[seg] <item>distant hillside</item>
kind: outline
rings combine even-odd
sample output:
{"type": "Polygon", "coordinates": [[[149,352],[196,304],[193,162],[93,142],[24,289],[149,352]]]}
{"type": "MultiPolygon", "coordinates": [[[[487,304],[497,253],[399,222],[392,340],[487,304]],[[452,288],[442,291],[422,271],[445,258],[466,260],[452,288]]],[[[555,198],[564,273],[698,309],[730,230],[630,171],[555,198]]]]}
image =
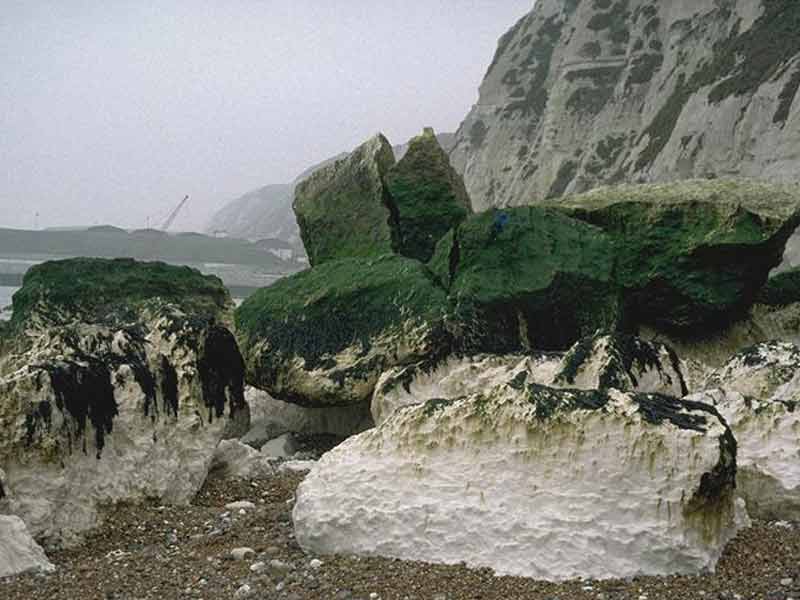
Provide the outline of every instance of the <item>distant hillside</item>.
{"type": "MultiPolygon", "coordinates": [[[[226,205],[212,217],[206,229],[208,233],[223,231],[229,236],[251,240],[274,238],[282,240],[298,249],[302,248],[297,224],[292,208],[295,187],[315,171],[348,155],[343,153],[313,166],[302,173],[292,182],[287,184],[272,184],[252,191],[226,205]]],[[[444,133],[437,136],[442,147],[449,152],[455,141],[455,133],[444,133]]],[[[393,148],[398,161],[408,149],[407,143],[393,148]]]]}
{"type": "Polygon", "coordinates": [[[171,235],[154,230],[128,233],[123,230],[102,227],[79,231],[32,231],[9,229],[0,229],[0,255],[13,256],[27,255],[32,256],[42,255],[68,257],[81,256],[106,258],[129,257],[144,260],[160,260],[174,262],[235,264],[240,265],[253,265],[278,272],[287,272],[298,270],[298,265],[281,260],[265,248],[241,239],[216,239],[202,234],[186,235],[171,235]]]}

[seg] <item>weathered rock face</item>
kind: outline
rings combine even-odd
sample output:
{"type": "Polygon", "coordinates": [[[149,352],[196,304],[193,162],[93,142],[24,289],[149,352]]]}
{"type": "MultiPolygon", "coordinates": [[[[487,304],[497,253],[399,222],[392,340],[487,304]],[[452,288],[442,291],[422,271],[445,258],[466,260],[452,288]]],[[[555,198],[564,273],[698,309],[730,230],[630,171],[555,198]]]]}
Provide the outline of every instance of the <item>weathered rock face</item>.
{"type": "Polygon", "coordinates": [[[380,134],[365,143],[345,158],[319,170],[297,186],[293,206],[300,229],[302,240],[312,266],[337,258],[374,256],[392,252],[393,240],[392,222],[395,218],[384,185],[385,174],[396,163],[391,144],[380,134]]]}
{"type": "Polygon", "coordinates": [[[509,354],[497,355],[451,356],[432,364],[424,362],[387,370],[381,377],[375,389],[371,404],[372,417],[376,425],[380,425],[398,409],[435,400],[459,398],[514,381],[533,382],[545,385],[551,382],[560,363],[560,354],[543,354],[531,356],[509,354]]]}
{"type": "Polygon", "coordinates": [[[738,463],[737,490],[746,502],[748,512],[752,517],[767,520],[797,520],[800,516],[800,467],[797,460],[798,450],[797,432],[800,427],[800,414],[796,409],[796,400],[789,402],[773,398],[763,400],[746,397],[739,393],[717,389],[692,395],[687,399],[714,405],[724,417],[735,434],[738,446],[738,463]]]}
{"type": "Polygon", "coordinates": [[[450,342],[444,325],[447,303],[445,294],[421,262],[397,256],[388,255],[374,259],[345,259],[332,261],[278,282],[248,298],[236,312],[237,332],[246,362],[248,383],[271,394],[275,398],[311,407],[368,404],[381,372],[389,368],[439,356],[447,352],[450,342]]]}
{"type": "Polygon", "coordinates": [[[461,342],[466,349],[498,353],[538,350],[564,350],[579,339],[600,329],[615,329],[621,319],[620,296],[613,278],[615,257],[611,239],[597,227],[576,221],[550,209],[524,207],[501,212],[488,212],[471,217],[440,241],[431,263],[432,269],[448,287],[458,320],[462,323],[461,342]]]}
{"type": "Polygon", "coordinates": [[[220,323],[230,300],[220,282],[193,271],[156,264],[81,259],[40,265],[29,275],[15,300],[14,323],[16,337],[0,359],[0,463],[5,471],[5,510],[23,518],[32,534],[53,543],[72,543],[78,533],[96,525],[100,503],[158,497],[167,502],[189,502],[204,480],[217,443],[224,437],[246,432],[248,417],[243,395],[244,364],[232,334],[220,323]],[[214,293],[185,293],[192,288],[202,290],[207,285],[214,293]]]}
{"type": "Polygon", "coordinates": [[[682,398],[688,391],[680,361],[676,353],[664,344],[649,342],[633,336],[619,335],[598,335],[580,340],[568,351],[558,365],[552,381],[553,386],[588,390],[613,388],[624,391],[664,394],[682,398]]]}
{"type": "Polygon", "coordinates": [[[497,572],[551,580],[623,577],[641,574],[693,573],[713,568],[725,544],[738,528],[733,490],[736,467],[736,444],[730,431],[711,408],[662,396],[556,390],[524,384],[506,386],[452,401],[433,401],[397,412],[377,428],[356,436],[325,455],[299,487],[293,515],[296,537],[303,548],[314,553],[354,553],[492,568],[497,572]]]}
{"type": "Polygon", "coordinates": [[[0,579],[2,578],[34,572],[46,573],[55,571],[55,567],[47,558],[44,552],[31,536],[22,520],[15,516],[0,515],[0,579]]]}
{"type": "Polygon", "coordinates": [[[773,341],[751,347],[732,357],[726,364],[714,371],[706,381],[707,391],[690,396],[694,400],[714,405],[727,420],[737,439],[739,474],[736,487],[747,502],[748,513],[761,519],[800,519],[800,464],[797,459],[800,448],[797,432],[800,427],[800,413],[797,409],[800,398],[800,347],[790,343],[773,341]]]}
{"type": "Polygon", "coordinates": [[[386,185],[397,215],[397,251],[402,255],[426,262],[431,258],[437,242],[471,213],[471,205],[462,179],[450,165],[448,157],[440,145],[432,129],[426,129],[422,135],[411,140],[406,154],[386,175],[386,185]]]}
{"type": "Polygon", "coordinates": [[[383,374],[375,390],[371,406],[374,422],[379,425],[400,408],[436,400],[452,400],[504,385],[536,384],[557,388],[589,390],[606,390],[612,388],[626,392],[657,393],[680,397],[688,393],[682,366],[675,352],[665,345],[647,341],[628,335],[597,335],[579,340],[567,353],[538,353],[530,355],[493,355],[451,356],[442,361],[431,364],[423,363],[392,369],[383,374]]]}
{"type": "Polygon", "coordinates": [[[624,291],[632,320],[672,330],[690,331],[697,328],[705,335],[715,327],[719,328],[744,315],[767,280],[770,270],[780,264],[786,242],[800,221],[800,188],[741,181],[687,181],[661,185],[623,186],[598,189],[582,195],[564,198],[556,204],[572,217],[599,227],[613,240],[616,258],[615,278],[624,291]]]}
{"type": "Polygon", "coordinates": [[[800,32],[800,6],[792,0],[699,0],[695,2],[632,0],[537,0],[534,9],[503,37],[481,88],[479,100],[460,127],[451,157],[455,168],[463,174],[475,209],[523,204],[615,182],[657,182],[710,176],[763,178],[768,181],[797,181],[800,164],[800,32]]]}
{"type": "Polygon", "coordinates": [[[792,403],[800,401],[800,347],[792,343],[773,341],[756,345],[746,349],[732,357],[727,363],[713,372],[706,382],[704,387],[722,389],[728,392],[737,392],[747,397],[764,400],[772,398],[778,400],[792,403]]]}

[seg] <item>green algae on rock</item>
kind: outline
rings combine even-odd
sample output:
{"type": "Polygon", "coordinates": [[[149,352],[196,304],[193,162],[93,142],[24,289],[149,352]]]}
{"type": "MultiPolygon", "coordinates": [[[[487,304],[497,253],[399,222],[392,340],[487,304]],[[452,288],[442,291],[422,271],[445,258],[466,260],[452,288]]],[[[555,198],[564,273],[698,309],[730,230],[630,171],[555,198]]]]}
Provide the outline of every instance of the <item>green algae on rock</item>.
{"type": "Polygon", "coordinates": [[[462,179],[450,165],[448,157],[440,145],[432,129],[426,128],[423,134],[411,140],[407,153],[386,175],[386,186],[397,213],[397,245],[396,250],[399,254],[426,262],[431,258],[437,242],[450,230],[466,218],[471,212],[470,202],[462,179]]]}
{"type": "Polygon", "coordinates": [[[509,352],[524,350],[564,350],[581,338],[598,330],[615,330],[622,320],[620,297],[613,278],[615,260],[611,238],[598,228],[572,219],[554,210],[535,207],[521,207],[500,211],[491,211],[470,217],[441,241],[431,262],[432,269],[449,289],[456,321],[461,323],[460,342],[466,351],[509,352]]]}
{"type": "Polygon", "coordinates": [[[794,268],[771,277],[766,284],[760,291],[758,297],[757,302],[771,307],[777,307],[786,306],[800,302],[800,268],[794,268]]]}
{"type": "Polygon", "coordinates": [[[312,269],[282,280],[248,298],[236,312],[237,332],[246,363],[248,382],[280,399],[308,406],[350,405],[369,401],[380,374],[390,367],[413,362],[448,351],[449,339],[444,326],[447,304],[446,294],[425,266],[417,261],[393,255],[386,255],[375,259],[352,258],[326,262],[312,269]]]}
{"type": "Polygon", "coordinates": [[[667,184],[629,185],[605,188],[555,201],[551,205],[571,217],[599,227],[612,239],[616,258],[615,279],[624,290],[631,317],[637,322],[686,333],[707,333],[728,324],[746,312],[767,280],[770,270],[780,264],[786,241],[800,223],[800,190],[795,186],[781,186],[742,180],[691,180],[667,184]]]}
{"type": "Polygon", "coordinates": [[[168,265],[161,262],[140,262],[130,259],[77,258],[47,262],[34,266],[26,273],[22,287],[13,297],[12,326],[20,326],[35,314],[50,323],[58,324],[66,320],[105,321],[119,317],[128,318],[140,307],[155,300],[176,305],[194,316],[218,317],[232,305],[229,293],[219,278],[205,275],[192,268],[168,265]]]}
{"type": "Polygon", "coordinates": [[[384,178],[387,172],[396,162],[391,146],[384,136],[379,134],[366,142],[345,158],[321,169],[297,186],[293,206],[300,229],[302,239],[312,267],[336,258],[377,256],[393,250],[393,224],[396,218],[389,203],[384,185],[384,178]]]}

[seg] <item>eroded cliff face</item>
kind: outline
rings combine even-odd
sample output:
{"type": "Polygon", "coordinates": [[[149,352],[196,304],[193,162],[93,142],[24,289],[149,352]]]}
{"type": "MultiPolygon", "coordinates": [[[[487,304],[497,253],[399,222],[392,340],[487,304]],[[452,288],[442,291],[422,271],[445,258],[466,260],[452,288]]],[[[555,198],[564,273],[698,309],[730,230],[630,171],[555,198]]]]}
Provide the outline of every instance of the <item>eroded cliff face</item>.
{"type": "Polygon", "coordinates": [[[537,0],[535,8],[503,37],[480,90],[480,99],[460,127],[450,161],[462,173],[476,211],[495,206],[521,205],[617,182],[651,182],[710,177],[752,177],[775,181],[797,181],[800,168],[800,101],[795,101],[800,87],[800,4],[792,0],[537,0]]]}

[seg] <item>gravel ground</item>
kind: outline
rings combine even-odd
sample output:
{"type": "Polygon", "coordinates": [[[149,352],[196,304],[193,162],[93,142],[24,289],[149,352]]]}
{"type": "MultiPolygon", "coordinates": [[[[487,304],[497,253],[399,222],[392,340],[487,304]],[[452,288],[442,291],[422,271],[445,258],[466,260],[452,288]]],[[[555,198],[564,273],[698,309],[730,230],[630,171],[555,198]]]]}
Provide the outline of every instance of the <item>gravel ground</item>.
{"type": "Polygon", "coordinates": [[[490,570],[471,570],[461,566],[436,566],[390,559],[343,557],[316,557],[305,555],[293,539],[291,520],[292,499],[303,474],[280,473],[268,478],[244,481],[210,478],[191,506],[161,506],[156,503],[117,506],[108,511],[105,523],[78,548],[48,553],[59,570],[50,576],[26,576],[0,581],[0,600],[176,599],[233,599],[418,600],[503,599],[559,600],[754,599],[777,600],[800,599],[800,525],[760,523],[743,532],[727,549],[715,575],[696,577],[645,577],[622,581],[550,583],[511,577],[494,577],[490,570]],[[237,501],[250,501],[255,507],[228,509],[225,505],[237,501]],[[243,558],[233,558],[232,551],[246,548],[243,558]]]}

